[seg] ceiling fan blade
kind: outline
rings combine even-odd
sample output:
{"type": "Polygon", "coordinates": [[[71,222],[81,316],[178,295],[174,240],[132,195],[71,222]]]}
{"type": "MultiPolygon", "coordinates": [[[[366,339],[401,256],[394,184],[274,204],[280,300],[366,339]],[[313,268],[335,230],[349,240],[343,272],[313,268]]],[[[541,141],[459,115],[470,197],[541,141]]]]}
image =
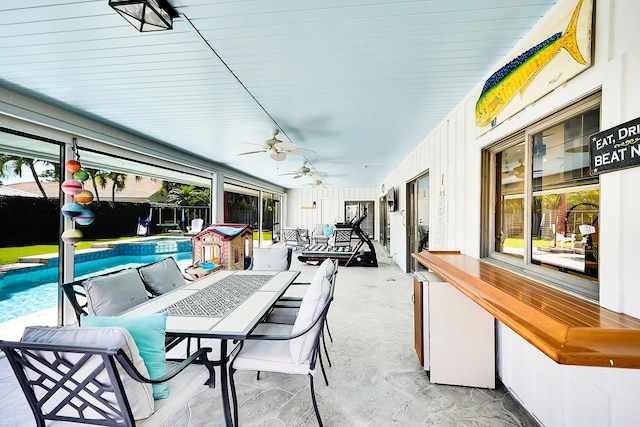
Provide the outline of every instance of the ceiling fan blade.
{"type": "Polygon", "coordinates": [[[300,148],[295,148],[297,149],[289,150],[288,152],[289,154],[303,156],[311,155],[316,154],[316,152],[308,149],[300,148]]]}
{"type": "Polygon", "coordinates": [[[292,143],[283,142],[279,142],[275,144],[272,147],[279,151],[284,151],[289,152],[298,148],[296,144],[292,143]]]}
{"type": "Polygon", "coordinates": [[[260,144],[248,142],[240,141],[239,143],[241,144],[250,145],[258,147],[261,147],[263,150],[267,148],[268,147],[264,144],[260,144]]]}
{"type": "Polygon", "coordinates": [[[254,154],[263,153],[264,151],[265,150],[261,150],[259,151],[255,151],[240,153],[237,155],[243,155],[254,154]]]}
{"type": "Polygon", "coordinates": [[[314,170],[309,172],[308,175],[313,176],[321,176],[326,174],[326,172],[316,171],[314,170]]]}

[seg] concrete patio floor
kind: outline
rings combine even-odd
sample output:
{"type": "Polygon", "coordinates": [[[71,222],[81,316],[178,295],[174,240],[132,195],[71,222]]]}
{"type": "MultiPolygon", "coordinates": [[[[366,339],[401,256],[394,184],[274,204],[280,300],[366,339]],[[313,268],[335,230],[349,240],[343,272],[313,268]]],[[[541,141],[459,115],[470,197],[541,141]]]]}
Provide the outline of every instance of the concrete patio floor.
{"type": "MultiPolygon", "coordinates": [[[[533,418],[500,386],[495,390],[431,384],[427,374],[419,364],[413,345],[413,326],[412,279],[393,263],[381,246],[377,244],[379,268],[357,267],[341,267],[337,276],[335,299],[327,316],[334,342],[326,342],[333,367],[327,367],[329,386],[325,385],[319,368],[315,380],[319,409],[325,426],[538,426],[533,418]]],[[[257,380],[254,372],[239,372],[235,375],[239,402],[239,425],[244,426],[316,426],[316,422],[306,377],[265,373],[257,380]]],[[[0,358],[0,426],[23,427],[35,425],[32,415],[5,358],[0,358]]],[[[204,388],[167,425],[177,427],[224,426],[219,386],[213,389],[204,388]]],[[[298,262],[295,256],[291,269],[302,271],[298,282],[310,279],[316,267],[298,262]]],[[[0,339],[7,339],[6,332],[0,329],[0,339]]]]}

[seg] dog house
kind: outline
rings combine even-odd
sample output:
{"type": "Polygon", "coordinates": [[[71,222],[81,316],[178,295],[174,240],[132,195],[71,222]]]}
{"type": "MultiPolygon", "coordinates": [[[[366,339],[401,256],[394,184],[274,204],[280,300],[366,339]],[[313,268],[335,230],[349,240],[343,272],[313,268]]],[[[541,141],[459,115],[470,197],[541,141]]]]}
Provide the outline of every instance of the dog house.
{"type": "Polygon", "coordinates": [[[222,265],[224,269],[239,270],[245,269],[251,262],[253,254],[253,229],[247,224],[212,224],[192,238],[193,262],[198,263],[211,262],[222,265]]]}

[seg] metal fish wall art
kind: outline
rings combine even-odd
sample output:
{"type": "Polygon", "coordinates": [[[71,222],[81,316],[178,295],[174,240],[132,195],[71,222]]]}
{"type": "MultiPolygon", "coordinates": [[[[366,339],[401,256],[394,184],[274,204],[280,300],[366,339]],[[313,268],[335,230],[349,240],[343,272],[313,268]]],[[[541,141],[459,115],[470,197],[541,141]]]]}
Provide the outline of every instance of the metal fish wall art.
{"type": "Polygon", "coordinates": [[[577,5],[572,15],[568,26],[564,32],[555,34],[527,50],[492,74],[486,81],[477,102],[475,111],[476,119],[476,126],[483,127],[490,124],[494,127],[496,117],[519,92],[521,96],[527,88],[541,71],[564,49],[570,54],[572,58],[580,64],[587,64],[579,48],[577,38],[577,29],[578,17],[584,0],[580,0],[577,5]]]}

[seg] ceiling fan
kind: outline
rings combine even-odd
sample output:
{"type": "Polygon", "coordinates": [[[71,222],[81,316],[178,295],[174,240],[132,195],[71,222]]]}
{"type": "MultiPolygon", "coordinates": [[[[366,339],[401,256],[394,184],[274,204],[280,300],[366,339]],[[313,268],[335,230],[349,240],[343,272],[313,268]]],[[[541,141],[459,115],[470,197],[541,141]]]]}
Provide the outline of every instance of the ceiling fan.
{"type": "MultiPolygon", "coordinates": [[[[519,180],[523,180],[525,177],[525,168],[523,159],[518,159],[518,165],[509,170],[509,166],[506,162],[504,166],[502,175],[504,180],[505,179],[510,177],[514,177],[519,180]]],[[[542,169],[537,169],[532,172],[539,175],[545,170],[542,169]]]]}
{"type": "Polygon", "coordinates": [[[259,150],[242,153],[238,155],[244,155],[261,153],[265,152],[269,154],[271,158],[277,161],[286,160],[287,154],[304,156],[316,153],[311,150],[300,148],[295,144],[290,142],[284,142],[276,138],[279,132],[278,130],[272,130],[272,138],[265,141],[262,145],[258,144],[251,144],[262,148],[259,150]]]}
{"type": "Polygon", "coordinates": [[[523,159],[519,159],[518,161],[519,165],[515,166],[512,170],[509,170],[509,166],[505,162],[503,173],[503,179],[506,178],[514,176],[518,179],[524,179],[525,173],[525,167],[523,163],[523,159]]]}
{"type": "Polygon", "coordinates": [[[294,175],[294,179],[300,178],[305,176],[312,177],[316,176],[321,177],[324,173],[311,168],[307,165],[309,161],[305,160],[302,166],[295,171],[290,173],[280,174],[281,175],[294,175]]]}
{"type": "Polygon", "coordinates": [[[330,187],[330,184],[320,179],[316,179],[310,183],[306,184],[304,184],[305,186],[320,187],[325,188],[330,187]]]}

